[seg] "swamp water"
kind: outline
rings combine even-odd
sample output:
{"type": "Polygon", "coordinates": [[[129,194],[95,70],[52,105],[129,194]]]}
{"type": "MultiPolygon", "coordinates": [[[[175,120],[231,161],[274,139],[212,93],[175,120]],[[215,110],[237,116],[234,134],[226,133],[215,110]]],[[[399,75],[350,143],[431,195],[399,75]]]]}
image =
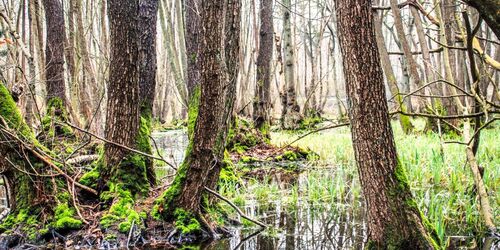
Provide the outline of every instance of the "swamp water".
{"type": "MultiPolygon", "coordinates": [[[[299,162],[298,167],[304,170],[299,174],[283,174],[283,171],[274,171],[276,166],[268,165],[258,166],[262,170],[259,178],[245,178],[243,187],[223,184],[220,192],[238,205],[245,214],[266,224],[268,228],[264,230],[245,220],[240,220],[236,212],[225,203],[221,203],[237,220],[242,221],[244,226],[240,226],[229,228],[234,237],[219,240],[197,246],[201,249],[219,250],[232,249],[260,249],[264,250],[281,249],[285,250],[306,249],[363,249],[367,234],[366,217],[364,212],[359,181],[354,169],[338,167],[334,164],[326,162],[317,162],[311,165],[299,162]]],[[[153,137],[162,155],[169,161],[180,164],[184,156],[184,149],[187,145],[187,137],[184,131],[180,130],[153,133],[153,137]]],[[[446,236],[450,243],[449,249],[500,249],[498,239],[478,239],[477,243],[472,237],[452,236],[446,236]]],[[[158,169],[158,176],[169,174],[168,166],[158,169]]],[[[237,166],[247,168],[252,166],[237,166]]]]}

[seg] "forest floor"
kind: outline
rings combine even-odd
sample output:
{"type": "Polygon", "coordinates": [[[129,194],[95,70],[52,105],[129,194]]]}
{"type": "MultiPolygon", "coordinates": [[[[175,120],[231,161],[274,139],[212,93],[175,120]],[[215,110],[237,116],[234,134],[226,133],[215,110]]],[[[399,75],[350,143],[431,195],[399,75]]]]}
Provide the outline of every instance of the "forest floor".
{"type": "MultiPolygon", "coordinates": [[[[209,211],[213,221],[225,226],[233,236],[212,242],[189,245],[190,249],[232,249],[242,245],[245,249],[260,247],[266,249],[286,245],[287,249],[346,248],[362,248],[366,234],[361,189],[357,175],[349,128],[339,128],[310,135],[289,146],[287,144],[306,132],[292,132],[280,131],[271,133],[271,145],[258,144],[246,150],[230,154],[237,178],[223,179],[220,183],[219,192],[240,208],[245,214],[264,223],[268,226],[264,231],[253,223],[240,217],[231,206],[221,200],[217,209],[225,212],[223,217],[218,211],[209,211]],[[307,162],[307,153],[316,152],[307,162]]],[[[450,134],[441,138],[436,134],[419,132],[409,135],[404,135],[398,125],[394,123],[395,136],[399,157],[406,169],[412,191],[420,208],[435,227],[442,242],[448,242],[448,248],[455,244],[468,247],[476,247],[484,243],[485,231],[477,209],[478,205],[469,168],[465,166],[464,146],[456,144],[442,144],[441,141],[461,139],[450,134]]],[[[99,221],[91,221],[91,225],[84,230],[72,232],[64,236],[54,234],[46,248],[84,248],[91,245],[103,249],[117,247],[117,242],[121,245],[142,245],[150,249],[166,249],[175,247],[165,240],[174,229],[174,225],[159,223],[149,218],[145,221],[147,230],[135,230],[137,227],[124,234],[102,231],[99,227],[99,221]]],[[[500,127],[483,131],[477,159],[485,170],[484,180],[490,196],[496,222],[500,219],[500,147],[498,143],[500,127]]],[[[158,166],[158,172],[163,184],[151,191],[150,198],[137,202],[135,210],[149,212],[154,201],[168,186],[172,178],[171,172],[165,171],[163,166],[158,166]]],[[[178,143],[167,142],[159,144],[166,154],[168,150],[161,145],[181,145],[175,150],[182,152],[186,140],[184,132],[160,132],[178,143]]],[[[91,214],[84,217],[99,217],[97,210],[85,209],[83,211],[91,214]]],[[[87,208],[96,207],[100,204],[85,204],[87,208]]]]}

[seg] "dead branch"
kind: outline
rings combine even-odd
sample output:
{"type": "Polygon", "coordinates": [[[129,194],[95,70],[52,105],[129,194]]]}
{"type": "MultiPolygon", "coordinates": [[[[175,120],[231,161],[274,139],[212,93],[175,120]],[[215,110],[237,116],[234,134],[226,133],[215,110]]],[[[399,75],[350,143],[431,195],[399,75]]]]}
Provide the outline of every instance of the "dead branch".
{"type": "Polygon", "coordinates": [[[102,141],[124,149],[133,152],[153,159],[156,160],[162,161],[175,170],[177,170],[177,169],[174,165],[167,161],[162,157],[159,157],[149,154],[143,152],[126,146],[109,140],[105,138],[99,136],[89,131],[76,126],[68,122],[63,123],[79,131],[87,134],[90,135],[95,138],[102,141]]]}
{"type": "Polygon", "coordinates": [[[37,150],[27,143],[22,140],[14,134],[4,128],[0,128],[1,131],[6,134],[20,143],[22,147],[27,149],[36,157],[47,165],[53,168],[57,172],[62,175],[67,179],[70,181],[75,183],[75,185],[93,194],[98,195],[97,191],[80,183],[75,181],[73,178],[63,171],[47,157],[44,156],[40,154],[37,150]]]}
{"type": "Polygon", "coordinates": [[[233,203],[226,198],[221,195],[215,191],[205,186],[204,189],[211,194],[220,199],[224,201],[236,210],[237,213],[242,217],[264,228],[268,228],[266,227],[268,226],[261,222],[251,218],[247,216],[233,203]]]}

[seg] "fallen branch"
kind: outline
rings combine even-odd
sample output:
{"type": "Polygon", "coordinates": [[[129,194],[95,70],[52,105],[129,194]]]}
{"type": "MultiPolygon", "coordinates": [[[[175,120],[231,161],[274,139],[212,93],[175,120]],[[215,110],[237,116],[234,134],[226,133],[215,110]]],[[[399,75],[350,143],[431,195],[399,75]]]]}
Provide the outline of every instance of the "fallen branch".
{"type": "Polygon", "coordinates": [[[1,131],[5,133],[20,143],[23,147],[27,149],[36,157],[49,166],[53,168],[57,172],[62,175],[67,179],[72,182],[74,182],[74,184],[80,188],[85,190],[93,194],[98,195],[97,191],[80,183],[75,181],[73,178],[63,171],[55,164],[50,160],[42,155],[33,148],[14,134],[7,130],[8,129],[1,128],[1,131]]]}
{"type": "Polygon", "coordinates": [[[330,129],[332,129],[347,126],[348,126],[351,124],[348,122],[344,123],[329,126],[320,128],[317,129],[309,132],[303,135],[298,137],[298,138],[291,142],[286,144],[286,145],[281,147],[281,148],[285,148],[302,139],[312,134],[322,131],[330,129]]]}
{"type": "Polygon", "coordinates": [[[247,216],[233,203],[226,198],[221,195],[215,191],[205,186],[204,189],[216,197],[224,201],[236,210],[236,211],[239,215],[247,220],[252,222],[264,228],[268,228],[266,227],[268,226],[261,222],[251,218],[247,216]]]}
{"type": "Polygon", "coordinates": [[[77,156],[67,160],[66,163],[67,164],[72,164],[70,165],[77,164],[84,162],[90,162],[98,159],[99,157],[99,155],[80,155],[82,156],[77,156]]]}
{"type": "Polygon", "coordinates": [[[105,138],[99,136],[89,131],[76,126],[70,123],[67,122],[63,123],[79,131],[89,135],[93,137],[106,143],[108,143],[126,150],[145,156],[151,158],[155,160],[161,161],[165,163],[169,166],[173,168],[174,170],[178,170],[177,169],[174,165],[167,161],[162,157],[159,157],[149,154],[143,152],[129,147],[109,140],[105,138]]]}

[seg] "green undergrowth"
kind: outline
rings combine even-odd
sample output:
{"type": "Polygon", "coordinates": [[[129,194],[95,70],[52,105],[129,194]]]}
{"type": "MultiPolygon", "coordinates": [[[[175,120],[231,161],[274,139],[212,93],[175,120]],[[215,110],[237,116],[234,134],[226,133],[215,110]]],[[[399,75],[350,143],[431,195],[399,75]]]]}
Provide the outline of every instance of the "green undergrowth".
{"type": "Polygon", "coordinates": [[[249,149],[261,143],[267,143],[269,142],[264,136],[262,132],[255,128],[252,122],[241,117],[236,117],[230,127],[227,140],[228,140],[227,149],[231,152],[235,152],[239,154],[243,153],[249,149]]]}
{"type": "MultiPolygon", "coordinates": [[[[473,178],[469,167],[466,163],[465,149],[463,145],[448,143],[441,143],[441,141],[463,140],[454,133],[444,134],[442,138],[434,132],[427,132],[420,127],[425,126],[425,122],[417,119],[413,122],[418,132],[411,134],[404,134],[399,123],[394,122],[393,126],[398,155],[402,168],[406,173],[408,183],[415,198],[416,205],[421,212],[428,220],[424,221],[427,227],[436,229],[434,237],[443,247],[446,243],[448,236],[452,235],[473,236],[484,235],[486,230],[479,212],[479,203],[475,191],[473,178]]],[[[325,178],[321,177],[322,170],[307,170],[307,199],[320,203],[334,201],[348,194],[353,195],[352,190],[357,198],[361,196],[349,128],[339,128],[311,135],[293,144],[299,146],[308,147],[319,154],[320,160],[317,167],[329,168],[328,172],[338,173],[335,177],[325,178]]],[[[497,125],[482,131],[477,160],[484,169],[484,182],[489,195],[495,222],[500,220],[500,173],[500,147],[498,140],[500,129],[497,125]]],[[[281,145],[295,139],[299,135],[285,132],[274,132],[271,137],[274,144],[281,145]]]]}
{"type": "Polygon", "coordinates": [[[100,221],[101,227],[106,229],[111,228],[116,228],[119,232],[123,233],[127,233],[130,229],[133,223],[138,226],[144,224],[140,222],[148,217],[145,212],[137,212],[134,207],[135,205],[135,197],[127,190],[120,185],[116,185],[112,183],[110,185],[110,191],[104,192],[101,195],[101,200],[106,201],[112,201],[112,205],[110,206],[108,211],[103,215],[100,221]]]}

